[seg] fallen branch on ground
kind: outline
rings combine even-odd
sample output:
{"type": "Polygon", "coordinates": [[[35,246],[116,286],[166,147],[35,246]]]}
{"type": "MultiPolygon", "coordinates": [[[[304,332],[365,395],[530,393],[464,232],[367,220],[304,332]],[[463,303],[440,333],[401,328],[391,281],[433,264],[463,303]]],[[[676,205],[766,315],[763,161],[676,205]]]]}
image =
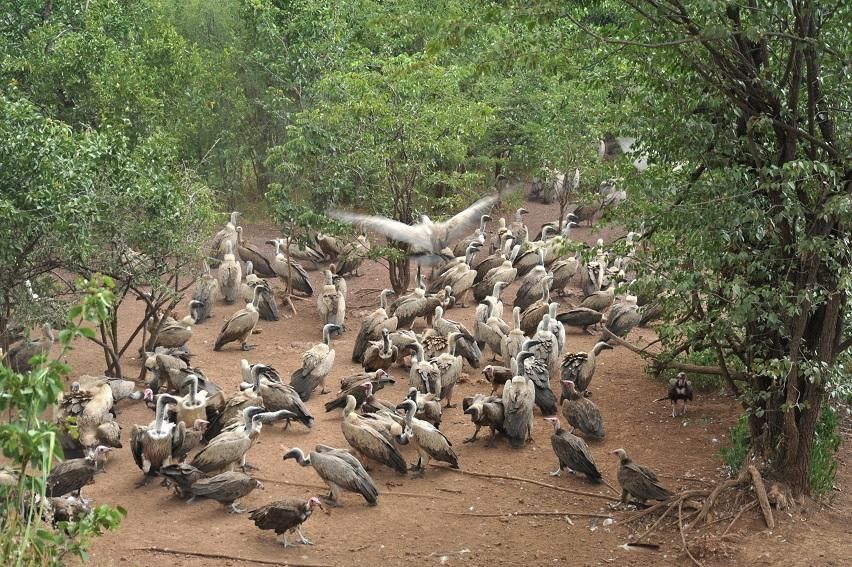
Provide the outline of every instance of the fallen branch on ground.
{"type": "Polygon", "coordinates": [[[441,511],[441,513],[458,516],[479,517],[487,518],[488,517],[507,517],[516,516],[520,517],[539,516],[557,516],[555,517],[567,516],[613,519],[612,516],[603,514],[576,512],[545,512],[525,511],[517,512],[495,513],[456,512],[446,511],[441,511]]]}
{"type": "Polygon", "coordinates": [[[692,554],[688,547],[683,527],[682,518],[682,509],[683,499],[678,504],[678,524],[682,542],[684,549],[693,563],[699,567],[703,567],[702,563],[699,562],[692,554]]]}
{"type": "Polygon", "coordinates": [[[774,528],[774,520],[770,504],[768,498],[763,480],[757,468],[753,465],[749,465],[748,472],[751,476],[757,497],[759,503],[767,526],[770,530],[774,528]]]}
{"type": "Polygon", "coordinates": [[[477,477],[508,480],[524,482],[555,490],[584,496],[618,502],[619,499],[610,496],[565,488],[542,482],[531,479],[506,475],[483,473],[460,469],[454,469],[436,465],[431,465],[437,468],[461,474],[477,477]]]}
{"type": "Polygon", "coordinates": [[[759,505],[758,499],[756,499],[743,506],[735,516],[728,526],[721,535],[720,537],[724,537],[731,529],[734,525],[745,512],[759,505]]]}
{"type": "Polygon", "coordinates": [[[135,551],[142,551],[156,553],[215,559],[270,565],[293,567],[334,567],[328,564],[314,563],[298,563],[290,561],[280,561],[246,558],[237,556],[179,550],[156,547],[141,547],[132,549],[135,551]]]}
{"type": "MultiPolygon", "coordinates": [[[[315,489],[319,491],[327,492],[329,487],[312,484],[265,478],[257,476],[254,476],[255,479],[260,481],[293,486],[297,486],[315,489]]],[[[447,497],[435,494],[417,493],[413,493],[397,491],[383,491],[379,493],[381,496],[388,495],[394,495],[404,497],[448,500],[450,499],[447,497]]]]}

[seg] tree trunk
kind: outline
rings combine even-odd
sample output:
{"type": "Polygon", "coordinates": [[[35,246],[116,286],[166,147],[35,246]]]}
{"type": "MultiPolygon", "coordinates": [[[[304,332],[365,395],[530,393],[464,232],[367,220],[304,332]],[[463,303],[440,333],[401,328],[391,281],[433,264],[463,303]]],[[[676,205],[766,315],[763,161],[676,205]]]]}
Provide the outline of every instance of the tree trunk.
{"type": "Polygon", "coordinates": [[[403,294],[407,291],[410,281],[410,261],[407,256],[400,259],[389,261],[390,280],[394,292],[399,296],[403,294]]]}

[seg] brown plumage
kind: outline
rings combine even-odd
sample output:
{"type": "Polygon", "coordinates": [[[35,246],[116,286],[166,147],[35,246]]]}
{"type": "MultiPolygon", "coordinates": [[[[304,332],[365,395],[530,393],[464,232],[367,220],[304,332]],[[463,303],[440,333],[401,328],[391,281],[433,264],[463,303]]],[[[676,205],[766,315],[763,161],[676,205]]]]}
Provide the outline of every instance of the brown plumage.
{"type": "Polygon", "coordinates": [[[594,459],[585,441],[561,428],[558,418],[547,416],[546,421],[550,422],[554,430],[551,436],[551,444],[559,462],[559,466],[557,470],[551,473],[551,476],[560,476],[562,470],[567,469],[572,473],[579,472],[584,473],[590,482],[595,483],[601,482],[602,477],[596,466],[594,459]]]}
{"type": "Polygon", "coordinates": [[[469,415],[476,428],[475,432],[470,438],[464,439],[463,443],[469,443],[475,441],[480,430],[484,426],[489,427],[491,434],[490,439],[485,443],[488,447],[492,446],[497,432],[503,432],[504,422],[505,418],[503,402],[501,398],[496,396],[486,396],[482,394],[477,394],[473,396],[464,398],[463,403],[464,414],[469,415]]]}
{"type": "Polygon", "coordinates": [[[588,327],[600,323],[603,317],[602,313],[589,308],[582,307],[578,307],[556,315],[556,319],[564,325],[579,328],[588,333],[588,327]]]}
{"type": "Polygon", "coordinates": [[[231,472],[222,473],[212,477],[198,480],[190,487],[191,501],[196,497],[202,497],[212,499],[222,503],[230,513],[241,513],[245,511],[236,505],[236,500],[249,494],[256,488],[263,488],[263,484],[243,472],[231,472]]]}
{"type": "Polygon", "coordinates": [[[509,379],[510,381],[513,376],[511,369],[503,366],[489,365],[483,369],[483,374],[488,382],[491,383],[492,387],[491,393],[494,394],[499,387],[504,385],[509,379]]]}
{"type": "Polygon", "coordinates": [[[185,431],[184,423],[176,424],[168,422],[165,418],[165,403],[177,404],[178,400],[172,396],[162,393],[157,399],[155,420],[146,426],[134,425],[130,434],[130,446],[135,462],[145,475],[142,482],[147,482],[148,477],[156,474],[162,466],[167,466],[172,463],[175,454],[183,444],[185,431]]]}
{"type": "Polygon", "coordinates": [[[344,419],[341,424],[342,433],[347,442],[364,456],[393,469],[397,472],[404,475],[407,471],[407,466],[403,457],[394,443],[387,438],[367,419],[358,415],[355,411],[356,402],[354,397],[348,395],[343,414],[344,419]]]}
{"type": "Polygon", "coordinates": [[[206,473],[186,463],[179,463],[160,468],[160,474],[168,484],[172,486],[176,494],[182,498],[188,498],[190,495],[190,487],[196,482],[209,476],[206,473]]]}
{"type": "Polygon", "coordinates": [[[620,463],[618,474],[618,481],[622,488],[621,502],[627,503],[630,497],[634,498],[643,503],[648,500],[666,500],[672,496],[671,492],[661,485],[656,475],[649,469],[633,462],[629,457],[624,449],[619,449],[610,453],[619,457],[620,463]]]}
{"type": "Polygon", "coordinates": [[[578,391],[585,392],[588,388],[595,372],[597,357],[603,349],[612,349],[613,347],[602,341],[596,343],[591,352],[587,353],[583,352],[569,353],[565,354],[561,363],[561,379],[573,381],[578,391]]]}
{"type": "Polygon", "coordinates": [[[575,428],[587,436],[602,440],[605,434],[602,417],[598,408],[593,402],[576,390],[573,381],[562,381],[563,389],[561,400],[563,415],[571,426],[575,428]]]}
{"type": "Polygon", "coordinates": [[[667,395],[672,405],[672,417],[676,417],[676,410],[678,401],[683,401],[683,406],[682,415],[686,414],[688,402],[693,400],[693,389],[691,384],[684,372],[679,372],[675,379],[670,379],[667,395]]]}
{"type": "Polygon", "coordinates": [[[542,297],[521,313],[520,322],[520,328],[526,336],[535,336],[538,326],[545,314],[549,314],[550,294],[550,285],[552,281],[552,275],[548,274],[541,280],[542,290],[542,297]]]}
{"type": "Polygon", "coordinates": [[[260,291],[260,286],[254,288],[254,293],[252,302],[247,304],[244,309],[239,310],[226,320],[217,337],[214,346],[215,351],[221,350],[223,346],[231,342],[239,341],[242,350],[247,351],[254,347],[247,344],[248,339],[252,333],[259,319],[259,313],[256,306],[260,291]]]}
{"type": "Polygon", "coordinates": [[[395,331],[399,320],[395,317],[389,318],[387,311],[387,296],[394,291],[389,289],[384,289],[380,294],[380,307],[364,319],[354,344],[351,360],[356,363],[361,363],[363,359],[365,351],[371,341],[375,341],[381,338],[383,330],[395,331]]]}
{"type": "Polygon", "coordinates": [[[71,459],[61,462],[53,468],[47,478],[46,485],[46,496],[51,497],[59,497],[72,492],[79,496],[82,487],[91,482],[97,469],[97,461],[111,449],[107,447],[99,446],[87,458],[71,459]]]}
{"type": "Polygon", "coordinates": [[[44,324],[42,329],[43,337],[39,339],[34,339],[25,338],[14,344],[10,347],[6,355],[9,366],[14,371],[18,373],[25,373],[31,370],[30,359],[36,356],[45,356],[49,351],[55,339],[53,332],[49,324],[44,324]]]}
{"type": "Polygon", "coordinates": [[[403,442],[410,440],[418,455],[417,463],[411,468],[422,476],[431,459],[448,463],[451,468],[459,468],[457,456],[452,448],[452,444],[444,434],[430,423],[416,418],[417,404],[415,400],[406,399],[396,408],[406,410],[405,419],[406,427],[402,436],[403,442]]]}
{"type": "Polygon", "coordinates": [[[366,371],[370,372],[378,370],[388,370],[397,358],[399,353],[398,347],[392,344],[389,337],[391,332],[387,329],[381,329],[381,340],[370,342],[363,354],[362,361],[363,366],[366,371]]]}
{"type": "Polygon", "coordinates": [[[260,530],[274,530],[278,536],[283,536],[283,547],[289,547],[292,545],[287,540],[286,533],[296,531],[299,537],[299,542],[303,544],[313,544],[301,533],[301,526],[312,514],[314,507],[318,506],[322,509],[322,504],[318,498],[312,497],[306,501],[296,498],[292,498],[276,501],[251,511],[249,517],[260,530]]]}
{"type": "Polygon", "coordinates": [[[273,277],[277,275],[271,266],[268,258],[254,245],[243,240],[243,227],[237,225],[236,229],[237,235],[237,243],[236,250],[239,257],[244,263],[251,262],[255,273],[262,278],[273,277]]]}
{"type": "Polygon", "coordinates": [[[442,420],[442,411],[440,401],[435,394],[424,394],[418,391],[416,388],[410,386],[407,398],[417,402],[417,411],[414,417],[426,421],[439,428],[442,420]]]}
{"type": "Polygon", "coordinates": [[[348,451],[317,444],[316,449],[306,457],[303,451],[299,448],[292,448],[284,454],[283,459],[295,459],[302,466],[312,466],[317,474],[330,487],[330,493],[326,499],[332,506],[339,506],[339,498],[341,490],[347,490],[361,495],[370,506],[376,506],[379,494],[378,490],[373,480],[358,460],[348,451]]]}
{"type": "Polygon", "coordinates": [[[395,380],[383,370],[379,369],[373,373],[362,373],[365,379],[349,387],[340,393],[337,398],[328,402],[324,405],[325,411],[329,412],[335,409],[342,409],[346,406],[347,396],[352,395],[356,400],[356,408],[360,408],[367,398],[367,390],[362,386],[366,383],[371,383],[373,393],[384,388],[385,386],[395,384],[395,380]]]}

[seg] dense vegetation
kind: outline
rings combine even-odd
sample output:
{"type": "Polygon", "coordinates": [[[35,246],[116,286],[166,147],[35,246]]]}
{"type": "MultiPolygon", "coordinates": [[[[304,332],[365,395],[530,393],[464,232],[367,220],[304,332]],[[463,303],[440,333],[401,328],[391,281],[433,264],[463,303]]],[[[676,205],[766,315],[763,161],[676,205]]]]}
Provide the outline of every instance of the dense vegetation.
{"type": "MultiPolygon", "coordinates": [[[[722,376],[745,408],[752,456],[763,458],[795,493],[807,492],[816,429],[828,396],[843,397],[850,333],[848,314],[852,172],[850,141],[850,7],[812,1],[728,3],[647,0],[536,5],[455,0],[432,2],[225,0],[219,2],[159,0],[21,1],[9,5],[0,27],[0,264],[0,337],[3,346],[37,320],[63,321],[65,301],[83,291],[55,275],[58,267],[90,277],[99,272],[113,276],[116,298],[143,296],[152,308],[172,308],[183,296],[179,283],[199,271],[216,199],[224,211],[265,200],[274,219],[290,229],[327,226],[321,212],[331,206],[353,207],[410,222],[425,213],[440,217],[490,189],[501,174],[513,180],[577,168],[583,172],[577,199],[605,178],[618,177],[632,197],[621,221],[644,235],[637,286],[664,299],[668,311],[659,333],[668,352],[658,362],[677,365],[689,352],[713,353],[716,361],[702,370],[722,376]],[[597,157],[597,142],[614,134],[637,137],[652,166],[640,176],[625,159],[604,165],[597,157]],[[152,263],[142,266],[128,260],[129,250],[145,253],[152,263]],[[40,300],[27,302],[29,280],[40,300]]],[[[120,374],[119,358],[138,334],[120,338],[109,316],[90,339],[103,345],[107,369],[120,374]]],[[[391,275],[396,288],[408,285],[407,259],[389,249],[391,275]]]]}

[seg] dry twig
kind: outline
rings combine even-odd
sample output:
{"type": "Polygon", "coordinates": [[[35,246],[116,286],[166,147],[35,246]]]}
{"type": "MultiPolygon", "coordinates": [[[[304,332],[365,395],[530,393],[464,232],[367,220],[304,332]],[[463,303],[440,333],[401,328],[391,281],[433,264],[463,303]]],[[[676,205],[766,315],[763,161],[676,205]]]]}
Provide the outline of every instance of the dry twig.
{"type": "Polygon", "coordinates": [[[259,564],[270,565],[293,567],[333,567],[329,564],[311,563],[297,563],[290,561],[279,561],[260,559],[245,558],[237,556],[198,552],[192,551],[176,550],[151,546],[153,547],[145,547],[135,548],[132,550],[173,555],[177,555],[236,561],[259,564]]]}
{"type": "Polygon", "coordinates": [[[702,563],[701,563],[694,557],[689,549],[687,544],[686,539],[684,532],[682,520],[682,505],[683,501],[681,500],[678,504],[678,525],[681,538],[684,549],[693,563],[699,567],[703,567],[702,563]]]}
{"type": "Polygon", "coordinates": [[[479,517],[487,518],[490,517],[510,517],[515,516],[519,517],[540,516],[545,516],[556,517],[567,516],[612,519],[612,516],[603,514],[575,512],[543,512],[527,511],[499,513],[484,513],[443,511],[441,513],[458,516],[479,517]]]}
{"type": "Polygon", "coordinates": [[[759,500],[755,499],[743,506],[735,516],[728,526],[721,535],[720,537],[724,537],[730,531],[733,526],[745,512],[757,506],[759,500]]]}
{"type": "Polygon", "coordinates": [[[524,482],[555,490],[584,496],[617,502],[619,499],[610,496],[565,488],[530,479],[506,475],[491,474],[459,469],[455,469],[439,466],[442,470],[446,470],[466,475],[485,478],[508,480],[524,482]]]}

